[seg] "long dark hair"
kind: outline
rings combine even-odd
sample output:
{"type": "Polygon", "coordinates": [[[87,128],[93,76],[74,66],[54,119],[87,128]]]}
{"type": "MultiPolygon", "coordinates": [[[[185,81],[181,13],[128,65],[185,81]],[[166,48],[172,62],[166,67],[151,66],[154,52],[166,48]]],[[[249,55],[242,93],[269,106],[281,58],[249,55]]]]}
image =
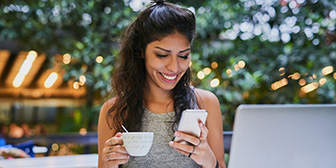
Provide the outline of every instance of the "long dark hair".
{"type": "MultiPolygon", "coordinates": [[[[143,92],[145,87],[146,71],[143,57],[145,53],[146,46],[151,42],[162,39],[166,36],[177,32],[183,34],[191,44],[195,33],[195,15],[189,10],[161,0],[151,4],[150,6],[140,13],[136,20],[124,31],[119,57],[114,72],[111,84],[113,89],[112,91],[116,98],[113,106],[109,109],[107,117],[109,126],[114,128],[117,132],[122,131],[121,124],[125,125],[130,131],[141,131],[141,122],[144,111],[144,105],[143,92]]],[[[175,115],[173,127],[177,124],[184,109],[192,108],[195,101],[195,96],[192,88],[190,88],[191,73],[189,68],[171,92],[173,98],[175,115]]]]}

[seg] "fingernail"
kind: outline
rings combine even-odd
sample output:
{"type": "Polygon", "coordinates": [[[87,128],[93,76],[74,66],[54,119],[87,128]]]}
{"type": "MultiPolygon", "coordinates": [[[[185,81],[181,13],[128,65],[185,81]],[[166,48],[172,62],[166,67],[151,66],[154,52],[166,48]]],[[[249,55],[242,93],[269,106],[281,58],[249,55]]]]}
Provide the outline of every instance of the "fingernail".
{"type": "Polygon", "coordinates": [[[170,141],[169,144],[171,146],[173,146],[174,142],[172,141],[170,141]]]}
{"type": "Polygon", "coordinates": [[[179,137],[180,135],[180,133],[179,132],[175,132],[175,136],[179,137]]]}

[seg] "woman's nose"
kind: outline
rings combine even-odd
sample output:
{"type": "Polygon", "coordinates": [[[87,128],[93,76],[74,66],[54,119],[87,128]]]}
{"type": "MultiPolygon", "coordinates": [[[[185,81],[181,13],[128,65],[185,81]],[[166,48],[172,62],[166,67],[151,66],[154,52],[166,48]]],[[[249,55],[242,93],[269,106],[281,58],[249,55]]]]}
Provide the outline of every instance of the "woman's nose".
{"type": "Polygon", "coordinates": [[[172,56],[167,65],[168,66],[166,66],[169,71],[174,73],[178,72],[179,67],[179,63],[177,57],[173,56],[173,58],[172,56]]]}

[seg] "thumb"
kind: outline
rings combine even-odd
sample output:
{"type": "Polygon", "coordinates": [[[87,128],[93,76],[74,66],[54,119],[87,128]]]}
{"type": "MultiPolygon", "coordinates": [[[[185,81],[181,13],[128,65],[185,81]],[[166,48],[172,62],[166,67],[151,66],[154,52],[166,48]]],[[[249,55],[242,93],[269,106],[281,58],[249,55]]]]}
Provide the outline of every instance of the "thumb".
{"type": "Polygon", "coordinates": [[[199,126],[201,131],[200,138],[204,140],[207,139],[208,130],[205,125],[204,125],[202,121],[199,121],[199,126]]]}

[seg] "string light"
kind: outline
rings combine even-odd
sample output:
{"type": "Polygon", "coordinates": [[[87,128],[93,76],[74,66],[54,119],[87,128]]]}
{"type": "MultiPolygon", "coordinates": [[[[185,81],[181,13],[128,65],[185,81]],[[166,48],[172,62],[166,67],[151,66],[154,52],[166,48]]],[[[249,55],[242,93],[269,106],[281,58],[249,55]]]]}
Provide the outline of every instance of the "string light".
{"type": "Polygon", "coordinates": [[[288,84],[288,80],[285,78],[284,77],[281,81],[281,83],[283,86],[288,84]]]}
{"type": "Polygon", "coordinates": [[[319,83],[321,86],[325,84],[327,81],[327,79],[325,78],[321,78],[319,81],[319,83]]]}
{"type": "Polygon", "coordinates": [[[300,77],[301,79],[301,77],[300,73],[297,72],[289,76],[290,77],[294,80],[298,80],[300,77]]]}
{"type": "Polygon", "coordinates": [[[331,66],[327,66],[325,67],[321,70],[323,75],[327,75],[333,72],[333,67],[331,66]]]}
{"type": "Polygon", "coordinates": [[[306,80],[304,79],[300,79],[299,81],[299,85],[302,86],[306,84],[306,80]]]}
{"type": "Polygon", "coordinates": [[[308,93],[318,88],[318,83],[316,82],[308,84],[307,85],[301,88],[301,91],[304,93],[308,93]]]}
{"type": "Polygon", "coordinates": [[[20,87],[22,84],[26,76],[29,72],[38,54],[36,53],[38,52],[31,50],[33,51],[29,51],[26,57],[26,58],[20,68],[19,71],[15,77],[12,83],[12,85],[16,88],[20,87]]]}
{"type": "Polygon", "coordinates": [[[282,67],[280,69],[279,67],[280,76],[282,76],[286,73],[285,72],[284,73],[285,69],[286,68],[282,67]]]}
{"type": "Polygon", "coordinates": [[[285,78],[284,78],[280,80],[275,82],[271,85],[272,90],[276,90],[287,85],[288,84],[288,80],[285,78]]]}
{"type": "Polygon", "coordinates": [[[44,87],[47,88],[51,88],[55,83],[58,78],[58,74],[56,72],[52,72],[47,78],[44,83],[44,87]]]}

